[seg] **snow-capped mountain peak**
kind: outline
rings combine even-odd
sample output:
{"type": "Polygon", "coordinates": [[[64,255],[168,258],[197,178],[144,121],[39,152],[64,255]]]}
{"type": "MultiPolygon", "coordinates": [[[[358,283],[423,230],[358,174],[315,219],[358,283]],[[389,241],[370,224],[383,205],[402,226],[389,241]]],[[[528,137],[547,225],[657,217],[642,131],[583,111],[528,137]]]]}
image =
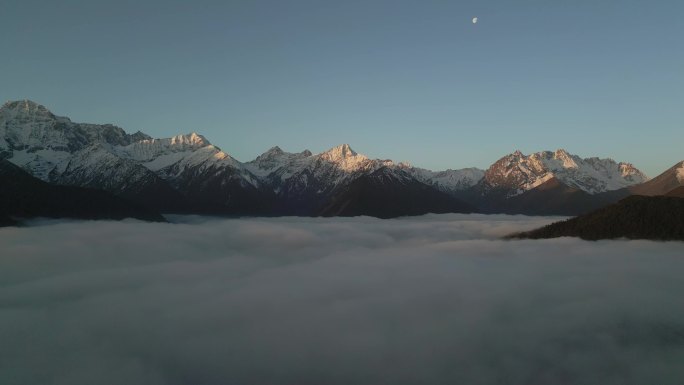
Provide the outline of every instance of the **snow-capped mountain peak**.
{"type": "Polygon", "coordinates": [[[536,187],[555,177],[563,183],[571,187],[577,188],[591,194],[614,190],[644,182],[648,179],[645,175],[628,163],[618,163],[611,159],[588,158],[584,159],[576,155],[572,155],[563,149],[559,149],[554,152],[548,151],[539,152],[526,156],[519,151],[513,153],[502,158],[491,166],[485,174],[484,181],[488,188],[494,188],[508,190],[508,196],[516,195],[536,187]]]}
{"type": "Polygon", "coordinates": [[[677,178],[680,183],[684,183],[684,160],[680,165],[680,167],[676,169],[677,174],[677,178]]]}
{"type": "Polygon", "coordinates": [[[577,161],[581,161],[579,157],[569,154],[565,149],[559,149],[554,152],[553,159],[554,159],[562,163],[562,167],[567,169],[568,168],[578,168],[577,161]]]}
{"type": "Polygon", "coordinates": [[[354,171],[367,166],[370,161],[370,159],[364,155],[358,153],[351,149],[351,147],[347,144],[343,144],[332,148],[318,155],[319,159],[335,164],[341,170],[349,172],[354,171]]]}
{"type": "Polygon", "coordinates": [[[429,185],[435,186],[438,190],[449,193],[454,193],[458,191],[464,190],[478,183],[483,177],[485,171],[477,168],[468,168],[456,170],[449,169],[442,171],[433,171],[416,167],[412,167],[409,163],[401,162],[397,167],[403,169],[420,181],[429,185]]]}
{"type": "Polygon", "coordinates": [[[55,115],[42,105],[30,100],[24,100],[20,101],[9,101],[5,103],[0,108],[0,114],[7,118],[18,118],[31,116],[36,117],[41,117],[55,119],[55,115]]]}
{"type": "Polygon", "coordinates": [[[198,148],[206,146],[211,144],[205,137],[194,132],[188,134],[182,135],[178,135],[171,138],[170,144],[173,146],[190,146],[194,148],[198,148]]]}
{"type": "Polygon", "coordinates": [[[260,156],[268,157],[277,156],[282,154],[285,152],[278,146],[274,146],[268,150],[263,154],[260,156]]]}
{"type": "Polygon", "coordinates": [[[312,154],[309,150],[305,150],[299,153],[291,153],[284,151],[278,146],[274,146],[250,162],[245,163],[245,166],[252,172],[258,175],[268,175],[270,172],[280,168],[288,167],[292,167],[292,164],[298,162],[298,161],[312,156],[312,154]]]}
{"type": "Polygon", "coordinates": [[[111,149],[120,156],[139,162],[151,170],[158,171],[174,165],[181,168],[194,167],[199,165],[210,166],[221,165],[236,168],[241,168],[241,164],[231,156],[212,144],[202,135],[192,132],[192,133],[177,135],[169,138],[155,139],[144,139],[125,146],[116,146],[111,149]]]}
{"type": "MultiPolygon", "coordinates": [[[[320,154],[322,158],[333,162],[337,162],[343,160],[353,158],[359,156],[359,154],[353,150],[351,148],[348,144],[343,144],[332,148],[320,154]]],[[[361,155],[360,156],[367,159],[365,156],[361,155]]]]}
{"type": "Polygon", "coordinates": [[[30,100],[6,102],[0,109],[0,156],[9,160],[30,172],[35,176],[46,181],[51,180],[55,174],[63,171],[65,165],[74,153],[89,147],[97,143],[107,147],[127,145],[135,141],[150,137],[139,132],[132,135],[127,134],[122,128],[109,124],[104,125],[73,123],[69,118],[56,116],[45,107],[30,100]]]}
{"type": "Polygon", "coordinates": [[[626,180],[635,182],[635,184],[642,183],[648,180],[649,178],[639,170],[630,163],[620,162],[618,165],[621,176],[626,180]]]}
{"type": "Polygon", "coordinates": [[[210,146],[215,149],[204,136],[194,133],[177,135],[169,138],[157,139],[143,139],[128,145],[114,148],[114,151],[121,155],[135,160],[141,162],[147,162],[164,155],[179,153],[189,153],[210,146]]]}

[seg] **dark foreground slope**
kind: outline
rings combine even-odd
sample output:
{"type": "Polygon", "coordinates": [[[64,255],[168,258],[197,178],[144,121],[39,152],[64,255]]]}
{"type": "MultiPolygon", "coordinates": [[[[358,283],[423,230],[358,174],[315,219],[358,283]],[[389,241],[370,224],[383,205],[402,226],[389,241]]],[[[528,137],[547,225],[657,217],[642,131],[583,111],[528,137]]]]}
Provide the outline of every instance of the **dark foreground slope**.
{"type": "Polygon", "coordinates": [[[163,217],[158,213],[103,191],[71,186],[55,186],[42,181],[32,176],[15,165],[5,160],[0,160],[0,225],[8,225],[15,224],[13,217],[27,218],[36,217],[93,219],[114,219],[133,218],[151,221],[164,221],[163,217]]]}
{"type": "Polygon", "coordinates": [[[661,240],[684,240],[684,198],[657,196],[650,197],[642,196],[631,196],[616,203],[582,216],[551,224],[542,228],[522,233],[514,234],[509,238],[529,238],[533,239],[563,237],[564,236],[577,237],[588,240],[610,239],[619,238],[661,240]]]}
{"type": "Polygon", "coordinates": [[[371,174],[363,176],[354,181],[345,189],[333,197],[330,202],[317,214],[323,216],[353,216],[366,215],[381,218],[390,218],[402,216],[419,215],[430,213],[469,213],[475,211],[471,206],[451,196],[425,184],[419,182],[404,172],[393,172],[386,168],[381,168],[371,174]]]}

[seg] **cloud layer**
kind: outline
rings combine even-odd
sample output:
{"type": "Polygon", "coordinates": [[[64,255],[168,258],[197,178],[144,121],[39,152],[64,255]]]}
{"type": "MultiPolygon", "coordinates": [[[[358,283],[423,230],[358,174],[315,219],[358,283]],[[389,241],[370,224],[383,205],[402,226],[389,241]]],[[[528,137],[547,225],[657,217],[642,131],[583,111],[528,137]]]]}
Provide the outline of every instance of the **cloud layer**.
{"type": "Polygon", "coordinates": [[[384,221],[370,218],[291,218],[226,220],[201,217],[175,217],[176,224],[153,224],[134,222],[43,222],[25,229],[0,228],[0,383],[5,384],[628,384],[681,384],[684,379],[684,308],[682,302],[684,261],[683,244],[636,241],[587,242],[574,239],[503,241],[497,237],[549,223],[551,219],[516,216],[433,215],[384,221]]]}

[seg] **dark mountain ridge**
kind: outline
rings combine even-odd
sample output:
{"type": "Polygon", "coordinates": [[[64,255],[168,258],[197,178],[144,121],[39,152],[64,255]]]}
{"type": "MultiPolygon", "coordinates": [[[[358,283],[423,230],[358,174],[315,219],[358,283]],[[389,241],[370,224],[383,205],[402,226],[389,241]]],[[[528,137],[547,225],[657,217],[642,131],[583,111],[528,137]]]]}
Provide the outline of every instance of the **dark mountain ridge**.
{"type": "Polygon", "coordinates": [[[564,237],[577,237],[587,240],[614,239],[619,238],[661,240],[679,240],[684,241],[684,198],[660,196],[638,196],[634,195],[621,200],[619,202],[580,216],[551,224],[535,230],[511,235],[510,238],[525,238],[534,239],[564,237]]]}
{"type": "Polygon", "coordinates": [[[0,160],[0,222],[9,225],[18,223],[15,218],[31,218],[38,217],[61,218],[90,219],[114,219],[135,218],[140,220],[161,222],[166,221],[161,215],[153,210],[126,200],[101,190],[91,189],[72,186],[58,186],[52,185],[35,178],[18,167],[5,160],[0,160]]]}
{"type": "Polygon", "coordinates": [[[372,173],[359,177],[346,188],[334,196],[329,203],[317,213],[322,216],[352,216],[367,215],[382,218],[389,218],[396,217],[398,212],[402,215],[421,215],[429,213],[470,213],[476,211],[473,207],[431,186],[418,182],[406,173],[399,173],[393,172],[387,168],[381,168],[372,173]]]}

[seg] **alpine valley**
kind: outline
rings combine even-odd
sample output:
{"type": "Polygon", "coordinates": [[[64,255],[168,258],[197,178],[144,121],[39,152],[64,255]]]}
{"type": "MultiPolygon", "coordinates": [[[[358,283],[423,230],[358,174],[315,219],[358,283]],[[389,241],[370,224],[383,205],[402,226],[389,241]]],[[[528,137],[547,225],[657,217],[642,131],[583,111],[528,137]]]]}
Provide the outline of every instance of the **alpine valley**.
{"type": "MultiPolygon", "coordinates": [[[[294,153],[286,152],[276,146],[249,162],[238,161],[196,132],[156,140],[141,132],[130,134],[117,126],[76,123],[65,117],[56,116],[42,105],[26,100],[5,103],[0,109],[0,159],[11,172],[1,173],[0,189],[8,190],[21,179],[23,189],[40,188],[42,204],[64,198],[63,191],[51,198],[48,186],[78,188],[79,198],[91,192],[100,194],[97,201],[108,201],[107,194],[119,204],[130,203],[130,210],[141,210],[137,217],[148,218],[152,212],[255,216],[342,216],[369,215],[383,218],[430,213],[462,212],[505,213],[540,215],[578,215],[608,205],[630,195],[684,195],[684,162],[674,166],[661,175],[651,180],[631,164],[596,158],[581,158],[562,150],[541,152],[525,155],[517,151],[498,160],[486,170],[473,168],[439,171],[432,171],[389,160],[373,159],[357,153],[346,143],[316,155],[307,150],[294,153]],[[36,183],[26,183],[26,177],[37,179],[36,183]],[[25,172],[29,174],[18,178],[10,176],[25,172]]],[[[26,216],[27,211],[7,203],[0,213],[0,219],[26,216]]],[[[54,210],[34,211],[31,216],[57,216],[54,210]]],[[[86,217],[98,217],[97,213],[91,213],[86,217]]],[[[59,216],[70,216],[61,210],[59,216]]]]}

